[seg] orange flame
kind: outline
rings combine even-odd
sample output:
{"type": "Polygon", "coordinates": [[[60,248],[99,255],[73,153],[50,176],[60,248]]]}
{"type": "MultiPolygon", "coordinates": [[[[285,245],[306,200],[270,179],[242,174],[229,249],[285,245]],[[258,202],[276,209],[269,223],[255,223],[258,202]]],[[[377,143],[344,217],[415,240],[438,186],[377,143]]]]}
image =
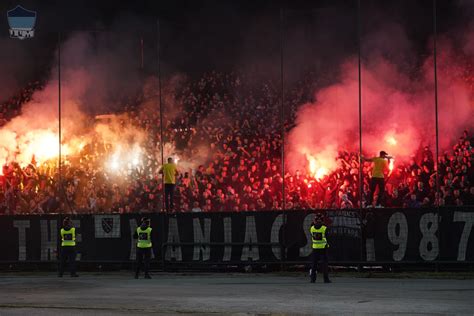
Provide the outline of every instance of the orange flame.
{"type": "Polygon", "coordinates": [[[320,167],[317,171],[315,175],[316,179],[320,180],[322,178],[326,175],[328,174],[328,169],[324,167],[320,167]]]}
{"type": "Polygon", "coordinates": [[[322,179],[323,177],[329,173],[329,170],[325,167],[320,165],[320,164],[317,159],[312,156],[308,154],[307,153],[307,157],[309,164],[309,170],[312,175],[318,180],[322,179]]]}
{"type": "MultiPolygon", "coordinates": [[[[31,162],[33,157],[38,164],[53,159],[57,159],[59,153],[58,134],[49,130],[36,130],[34,131],[30,131],[20,138],[20,153],[16,158],[17,162],[24,166],[31,162]]],[[[72,151],[71,147],[67,144],[61,144],[61,155],[70,155],[72,151]]]]}

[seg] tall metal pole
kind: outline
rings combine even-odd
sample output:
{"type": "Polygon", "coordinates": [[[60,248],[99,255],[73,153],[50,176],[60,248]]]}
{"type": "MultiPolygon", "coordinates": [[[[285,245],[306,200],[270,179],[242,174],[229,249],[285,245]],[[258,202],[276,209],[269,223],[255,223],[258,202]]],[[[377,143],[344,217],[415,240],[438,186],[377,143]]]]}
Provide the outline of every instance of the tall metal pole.
{"type": "MultiPolygon", "coordinates": [[[[160,140],[161,162],[162,167],[164,163],[164,148],[163,125],[163,120],[162,97],[161,70],[161,34],[160,21],[157,17],[157,58],[158,86],[159,99],[160,125],[160,140]]],[[[165,205],[164,182],[164,173],[161,180],[162,188],[162,210],[165,210],[165,205]]],[[[166,247],[162,247],[161,255],[162,268],[165,272],[165,253],[166,247]]],[[[161,227],[165,227],[165,216],[160,216],[161,220],[161,227]]],[[[165,233],[164,229],[160,229],[161,233],[161,237],[164,242],[165,239],[165,233]]]]}
{"type": "MultiPolygon", "coordinates": [[[[439,204],[440,196],[439,161],[439,139],[438,116],[438,91],[437,68],[437,5],[436,0],[433,0],[433,55],[434,77],[435,106],[435,119],[436,141],[436,179],[436,190],[438,198],[436,205],[437,212],[438,216],[438,222],[441,219],[440,214],[440,202],[439,204]]],[[[442,230],[443,226],[440,225],[439,238],[439,242],[441,245],[442,235],[442,230]]],[[[442,247],[439,247],[440,250],[438,256],[439,259],[442,259],[442,255],[441,251],[442,247]]],[[[436,262],[435,266],[435,270],[438,271],[440,266],[436,262]]]]}
{"type": "MultiPolygon", "coordinates": [[[[434,31],[433,40],[433,55],[434,77],[434,81],[435,103],[435,119],[436,141],[436,190],[438,197],[440,193],[439,172],[439,139],[438,116],[438,91],[437,68],[437,17],[436,6],[437,8],[436,0],[433,0],[433,33],[434,31]]],[[[439,201],[436,206],[439,208],[439,201]]]]}
{"type": "Polygon", "coordinates": [[[281,167],[283,180],[282,183],[282,200],[283,220],[283,230],[281,246],[281,259],[283,262],[286,258],[286,253],[285,249],[286,243],[286,216],[285,211],[286,207],[285,178],[285,124],[284,92],[283,54],[284,44],[283,39],[284,41],[284,22],[283,9],[280,8],[280,79],[281,89],[280,93],[281,117],[281,134],[282,139],[281,146],[281,167]]]}
{"type": "MultiPolygon", "coordinates": [[[[160,54],[161,42],[160,25],[160,21],[161,20],[157,19],[157,46],[158,68],[158,85],[159,101],[160,123],[160,143],[161,159],[161,163],[162,167],[164,163],[164,148],[163,125],[163,119],[162,98],[161,75],[161,58],[160,54]]],[[[164,190],[164,177],[162,177],[162,188],[163,192],[162,197],[163,197],[162,202],[162,209],[166,208],[165,207],[164,190]]]]}
{"type": "Polygon", "coordinates": [[[62,135],[61,112],[61,92],[62,94],[61,87],[61,33],[59,30],[58,35],[58,65],[57,63],[58,71],[58,125],[59,123],[58,130],[58,147],[59,145],[58,152],[58,194],[60,205],[61,203],[62,194],[61,190],[62,186],[61,183],[62,179],[61,174],[62,170],[61,169],[61,141],[62,135]]]}
{"type": "Polygon", "coordinates": [[[282,185],[282,209],[285,210],[286,206],[285,179],[285,163],[284,159],[285,153],[285,120],[284,97],[284,84],[283,61],[283,45],[284,47],[283,38],[283,24],[284,20],[283,13],[283,9],[280,9],[280,82],[281,86],[280,87],[281,91],[280,95],[281,117],[281,135],[282,139],[281,146],[281,166],[282,180],[283,178],[282,185]]]}
{"type": "Polygon", "coordinates": [[[144,46],[143,37],[142,35],[140,38],[140,67],[142,71],[144,67],[144,49],[143,44],[144,46]]]}
{"type": "Polygon", "coordinates": [[[361,79],[362,81],[361,72],[361,5],[360,0],[358,0],[357,17],[358,42],[358,99],[359,121],[359,181],[359,205],[360,211],[362,211],[363,191],[363,171],[362,150],[362,94],[361,79]]]}
{"type": "MultiPolygon", "coordinates": [[[[361,2],[362,1],[358,0],[357,13],[358,51],[358,99],[359,121],[359,219],[362,220],[363,196],[363,172],[362,149],[362,88],[361,84],[362,80],[361,71],[361,26],[361,2]]],[[[361,235],[360,242],[360,262],[364,257],[364,242],[361,235]]],[[[359,266],[359,271],[361,271],[363,267],[359,266]]]]}

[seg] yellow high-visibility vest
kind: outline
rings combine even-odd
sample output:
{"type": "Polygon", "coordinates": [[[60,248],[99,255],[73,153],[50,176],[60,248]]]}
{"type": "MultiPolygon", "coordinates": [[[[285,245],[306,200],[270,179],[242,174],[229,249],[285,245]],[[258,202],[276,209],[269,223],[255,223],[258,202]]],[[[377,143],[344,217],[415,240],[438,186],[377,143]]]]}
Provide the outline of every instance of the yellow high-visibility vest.
{"type": "Polygon", "coordinates": [[[137,231],[138,239],[137,243],[137,247],[140,248],[148,248],[152,247],[151,236],[152,229],[153,228],[149,227],[143,231],[140,226],[139,228],[138,226],[137,231]]]}
{"type": "Polygon", "coordinates": [[[75,228],[73,227],[68,230],[65,230],[63,227],[60,232],[61,238],[61,246],[75,246],[76,244],[76,239],[75,228]]]}
{"type": "Polygon", "coordinates": [[[311,233],[312,243],[312,248],[315,249],[323,249],[328,247],[328,245],[326,237],[326,231],[327,227],[323,225],[321,227],[317,229],[313,226],[311,226],[310,233],[311,233]]]}

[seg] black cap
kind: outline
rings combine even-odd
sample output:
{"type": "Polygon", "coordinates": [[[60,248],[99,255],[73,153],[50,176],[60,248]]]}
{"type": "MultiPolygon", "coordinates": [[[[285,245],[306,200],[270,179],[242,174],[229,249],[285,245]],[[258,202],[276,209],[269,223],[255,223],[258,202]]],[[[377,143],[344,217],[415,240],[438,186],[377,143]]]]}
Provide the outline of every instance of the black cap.
{"type": "Polygon", "coordinates": [[[322,221],[324,217],[325,216],[321,213],[316,213],[314,216],[314,220],[317,221],[322,221]]]}
{"type": "Polygon", "coordinates": [[[380,156],[384,156],[389,155],[384,151],[380,151],[380,156]]]}

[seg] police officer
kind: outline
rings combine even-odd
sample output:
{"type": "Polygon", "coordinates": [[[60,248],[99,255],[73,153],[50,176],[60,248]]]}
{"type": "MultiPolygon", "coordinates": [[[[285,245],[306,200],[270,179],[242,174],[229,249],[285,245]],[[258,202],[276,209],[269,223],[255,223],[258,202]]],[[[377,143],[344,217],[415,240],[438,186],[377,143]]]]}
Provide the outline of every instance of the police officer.
{"type": "Polygon", "coordinates": [[[140,266],[143,262],[144,265],[145,277],[147,279],[151,279],[151,276],[149,274],[149,267],[151,255],[152,246],[151,235],[152,229],[150,226],[150,219],[145,217],[141,219],[141,225],[137,229],[134,238],[137,239],[136,268],[135,275],[135,279],[138,279],[139,275],[140,266]]]}
{"type": "Polygon", "coordinates": [[[75,250],[76,242],[76,234],[75,229],[72,225],[72,222],[69,217],[64,218],[62,227],[60,231],[61,241],[59,267],[59,272],[58,276],[61,277],[63,276],[64,268],[66,262],[68,263],[71,277],[79,277],[76,273],[76,266],[75,262],[76,256],[76,248],[75,250]]]}
{"type": "Polygon", "coordinates": [[[323,273],[324,277],[324,283],[331,283],[328,276],[328,262],[327,249],[329,246],[326,237],[326,232],[327,228],[323,222],[323,214],[317,213],[314,218],[313,222],[310,228],[310,230],[312,241],[312,249],[311,262],[310,279],[311,283],[315,283],[316,279],[318,262],[321,262],[319,266],[323,273]]]}

